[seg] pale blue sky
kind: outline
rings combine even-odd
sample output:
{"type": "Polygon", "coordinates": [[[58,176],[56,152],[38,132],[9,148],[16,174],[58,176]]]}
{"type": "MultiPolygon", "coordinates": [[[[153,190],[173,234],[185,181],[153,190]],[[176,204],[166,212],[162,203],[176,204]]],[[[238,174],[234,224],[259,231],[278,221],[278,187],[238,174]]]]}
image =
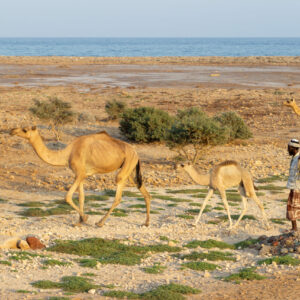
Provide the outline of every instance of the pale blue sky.
{"type": "Polygon", "coordinates": [[[2,0],[0,14],[0,37],[300,37],[300,0],[162,0],[50,0],[2,0]]]}

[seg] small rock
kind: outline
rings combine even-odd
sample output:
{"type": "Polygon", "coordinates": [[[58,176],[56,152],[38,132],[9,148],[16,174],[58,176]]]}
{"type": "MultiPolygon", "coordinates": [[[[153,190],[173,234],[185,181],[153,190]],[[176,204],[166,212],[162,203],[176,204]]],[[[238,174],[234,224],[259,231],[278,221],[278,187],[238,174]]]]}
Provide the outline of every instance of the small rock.
{"type": "Polygon", "coordinates": [[[271,246],[262,244],[261,247],[260,251],[259,252],[260,255],[266,255],[270,253],[271,251],[272,246],[271,248],[271,246]]]}
{"type": "Polygon", "coordinates": [[[91,289],[87,292],[90,294],[94,295],[96,292],[96,290],[95,289],[91,289]]]}
{"type": "Polygon", "coordinates": [[[280,251],[281,254],[286,254],[290,251],[286,248],[282,248],[280,251]]]}
{"type": "Polygon", "coordinates": [[[169,241],[168,244],[168,246],[173,247],[177,246],[176,245],[173,241],[169,241]]]}
{"type": "Polygon", "coordinates": [[[29,245],[31,249],[35,250],[37,249],[41,249],[45,248],[45,245],[41,243],[39,239],[33,236],[28,236],[26,239],[26,241],[29,245]]]}
{"type": "Polygon", "coordinates": [[[206,270],[205,269],[204,276],[206,278],[212,277],[211,276],[211,274],[206,270]]]}

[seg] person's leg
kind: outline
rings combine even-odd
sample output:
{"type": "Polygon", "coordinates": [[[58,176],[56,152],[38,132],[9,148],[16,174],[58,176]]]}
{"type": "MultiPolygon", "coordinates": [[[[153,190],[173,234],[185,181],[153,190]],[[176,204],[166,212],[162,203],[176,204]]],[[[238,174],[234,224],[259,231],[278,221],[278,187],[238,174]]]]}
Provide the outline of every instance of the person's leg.
{"type": "Polygon", "coordinates": [[[297,221],[295,220],[290,222],[292,223],[292,229],[293,231],[297,231],[297,221]]]}

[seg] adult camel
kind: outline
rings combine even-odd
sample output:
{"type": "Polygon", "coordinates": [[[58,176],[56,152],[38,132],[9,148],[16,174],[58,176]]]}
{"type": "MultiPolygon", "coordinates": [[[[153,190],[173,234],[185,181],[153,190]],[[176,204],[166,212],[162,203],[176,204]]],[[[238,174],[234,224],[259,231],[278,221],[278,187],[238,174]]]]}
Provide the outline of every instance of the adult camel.
{"type": "Polygon", "coordinates": [[[150,217],[150,206],[151,198],[143,183],[138,155],[135,150],[130,144],[114,138],[110,136],[104,131],[98,133],[81,136],[76,138],[62,150],[54,151],[47,148],[42,139],[35,125],[34,127],[16,128],[11,130],[10,134],[14,135],[27,139],[38,156],[45,162],[51,165],[60,166],[67,166],[75,173],[75,180],[66,195],[66,202],[80,214],[79,222],[74,225],[79,225],[87,221],[88,216],[84,214],[84,199],[85,201],[83,182],[86,177],[96,174],[104,174],[119,170],[116,176],[116,181],[117,187],[114,201],[110,209],[96,225],[100,227],[103,226],[105,221],[114,209],[121,202],[122,192],[127,180],[134,181],[145,199],[147,215],[145,225],[149,227],[150,217]],[[72,198],[73,194],[78,188],[79,194],[79,207],[73,202],[72,198]],[[135,177],[134,173],[135,168],[135,177]]]}

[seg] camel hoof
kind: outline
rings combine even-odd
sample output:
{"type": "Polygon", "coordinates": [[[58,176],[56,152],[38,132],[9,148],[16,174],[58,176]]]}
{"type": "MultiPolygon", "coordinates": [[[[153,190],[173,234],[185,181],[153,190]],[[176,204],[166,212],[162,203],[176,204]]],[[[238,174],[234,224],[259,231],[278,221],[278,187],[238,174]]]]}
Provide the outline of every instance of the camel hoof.
{"type": "Polygon", "coordinates": [[[94,224],[99,227],[103,227],[104,223],[100,222],[94,224]]]}
{"type": "Polygon", "coordinates": [[[82,223],[86,223],[88,219],[88,216],[86,215],[82,216],[84,217],[80,216],[80,218],[79,222],[82,223]]]}

